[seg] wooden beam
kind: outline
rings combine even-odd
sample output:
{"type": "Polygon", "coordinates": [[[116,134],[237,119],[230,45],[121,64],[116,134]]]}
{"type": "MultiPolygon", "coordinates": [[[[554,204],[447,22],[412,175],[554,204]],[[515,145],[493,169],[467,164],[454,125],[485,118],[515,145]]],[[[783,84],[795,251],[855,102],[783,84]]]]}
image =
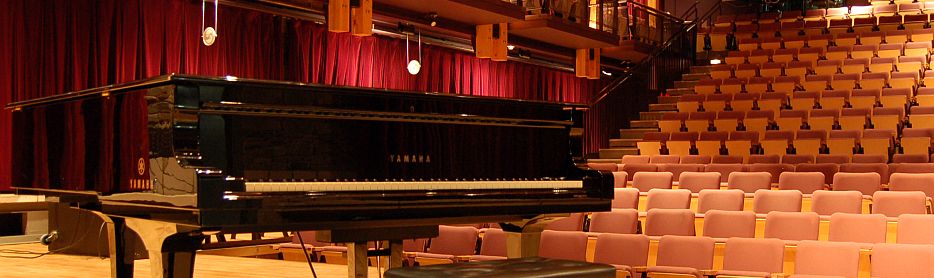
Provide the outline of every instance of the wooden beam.
{"type": "Polygon", "coordinates": [[[328,23],[328,30],[332,32],[350,32],[350,0],[329,0],[327,21],[328,23]]]}
{"type": "Polygon", "coordinates": [[[373,4],[372,0],[360,0],[360,7],[351,7],[351,21],[352,19],[351,33],[356,36],[370,36],[373,32],[373,4]]]}

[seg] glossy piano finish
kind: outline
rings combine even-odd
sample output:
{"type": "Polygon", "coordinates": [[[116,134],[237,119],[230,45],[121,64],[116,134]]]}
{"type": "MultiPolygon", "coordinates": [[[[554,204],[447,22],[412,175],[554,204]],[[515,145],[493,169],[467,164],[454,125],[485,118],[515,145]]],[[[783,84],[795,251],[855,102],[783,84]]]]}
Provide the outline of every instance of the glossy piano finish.
{"type": "MultiPolygon", "coordinates": [[[[60,146],[83,142],[84,176],[88,189],[99,192],[102,211],[109,214],[151,218],[155,215],[176,222],[218,229],[275,229],[285,224],[319,228],[321,223],[390,221],[404,219],[483,218],[490,221],[552,213],[608,210],[612,194],[612,176],[575,167],[570,156],[569,134],[575,105],[441,94],[405,92],[229,78],[169,75],[136,82],[13,103],[15,130],[29,130],[41,121],[48,134],[45,147],[17,148],[16,186],[69,190],[63,180],[69,170],[49,162],[47,177],[38,179],[35,155],[44,153],[53,161],[75,151],[60,146]],[[359,182],[506,181],[516,180],[580,181],[580,188],[461,188],[454,190],[303,190],[295,192],[246,192],[245,182],[321,182],[339,184],[359,182]],[[73,136],[69,131],[74,122],[83,123],[84,133],[73,136]],[[81,114],[66,112],[79,106],[81,114]]],[[[37,142],[28,131],[16,134],[16,142],[37,142]]]]}

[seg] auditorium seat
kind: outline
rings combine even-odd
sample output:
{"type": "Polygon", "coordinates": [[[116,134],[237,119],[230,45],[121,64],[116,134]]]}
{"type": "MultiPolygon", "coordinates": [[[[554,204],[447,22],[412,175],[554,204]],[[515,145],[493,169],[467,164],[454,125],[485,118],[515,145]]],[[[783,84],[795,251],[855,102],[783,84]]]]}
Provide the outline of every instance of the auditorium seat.
{"type": "Polygon", "coordinates": [[[778,184],[779,175],[783,172],[788,172],[793,171],[794,167],[793,165],[783,164],[751,164],[747,166],[747,171],[752,172],[767,172],[771,174],[772,182],[778,184]]]}
{"type": "MultiPolygon", "coordinates": [[[[693,144],[698,138],[699,133],[695,131],[689,132],[675,132],[671,133],[669,140],[666,142],[666,146],[671,156],[679,156],[679,161],[675,162],[666,161],[664,162],[651,162],[654,163],[679,163],[680,161],[680,156],[690,155],[693,144]]],[[[696,112],[699,113],[706,113],[704,112],[696,112]]]]}
{"type": "MultiPolygon", "coordinates": [[[[813,113],[821,110],[812,111],[810,116],[813,118],[818,116],[831,117],[835,120],[840,116],[840,109],[844,108],[846,101],[849,97],[851,90],[838,90],[823,91],[820,95],[820,104],[825,112],[813,113]]],[[[823,129],[829,130],[832,128],[820,128],[823,129]]],[[[832,123],[828,126],[832,127],[832,123]]],[[[815,124],[811,123],[812,127],[815,124]]]]}
{"type": "MultiPolygon", "coordinates": [[[[715,157],[720,155],[720,151],[724,143],[729,137],[729,133],[724,131],[719,131],[715,132],[701,132],[698,139],[695,143],[695,147],[699,156],[697,157],[706,157],[708,162],[698,162],[701,164],[706,164],[710,163],[711,157],[715,157]]],[[[682,158],[683,161],[686,158],[682,158]]]]}
{"type": "Polygon", "coordinates": [[[854,45],[852,51],[850,55],[853,59],[867,59],[869,63],[865,63],[867,67],[871,65],[871,59],[875,56],[875,52],[878,50],[878,45],[854,45]]]}
{"type": "Polygon", "coordinates": [[[860,245],[846,242],[836,242],[814,241],[807,240],[799,242],[796,249],[795,268],[795,274],[789,277],[835,277],[854,278],[858,277],[859,267],[860,245]]]}
{"type": "Polygon", "coordinates": [[[819,236],[819,228],[820,218],[818,214],[813,212],[794,212],[772,211],[767,213],[764,231],[764,238],[773,238],[790,241],[813,240],[817,240],[819,236]]]}
{"type": "Polygon", "coordinates": [[[934,271],[934,248],[922,245],[894,244],[879,243],[872,247],[872,258],[871,277],[929,277],[934,271]]]}
{"type": "Polygon", "coordinates": [[[783,270],[784,250],[784,244],[781,240],[773,239],[763,239],[741,238],[727,238],[723,258],[723,269],[716,272],[718,276],[737,277],[773,277],[772,274],[781,274],[783,270]]]}
{"type": "Polygon", "coordinates": [[[836,191],[857,191],[864,195],[872,195],[876,192],[882,189],[881,177],[879,173],[874,172],[862,173],[850,173],[841,171],[833,175],[832,188],[836,191]]]}
{"type": "MultiPolygon", "coordinates": [[[[619,169],[616,171],[612,172],[613,176],[614,186],[614,188],[623,188],[627,186],[628,177],[628,173],[621,171],[623,169],[619,169]]],[[[617,164],[617,166],[621,165],[625,166],[622,164],[617,164]]]]}
{"type": "Polygon", "coordinates": [[[884,164],[889,162],[889,159],[887,155],[879,154],[854,154],[852,159],[850,159],[850,163],[882,163],[884,164]]]}
{"type": "Polygon", "coordinates": [[[827,138],[827,130],[817,128],[816,130],[800,130],[796,131],[795,138],[793,142],[796,152],[796,154],[811,155],[811,162],[814,162],[813,157],[819,154],[823,145],[827,138]]]}
{"type": "Polygon", "coordinates": [[[934,172],[928,173],[905,173],[895,172],[890,175],[889,184],[889,190],[894,191],[920,191],[925,193],[929,197],[934,197],[934,172]]]}
{"type": "Polygon", "coordinates": [[[709,164],[711,161],[711,156],[707,155],[685,155],[687,156],[682,156],[680,159],[680,163],[683,164],[709,164]]]}
{"type": "MultiPolygon", "coordinates": [[[[898,61],[896,65],[896,72],[912,72],[916,73],[922,71],[928,63],[927,62],[927,54],[925,53],[924,57],[920,57],[914,56],[909,55],[909,51],[916,52],[920,50],[927,52],[927,48],[920,49],[916,49],[912,50],[908,49],[906,44],[906,56],[899,56],[898,61]]],[[[904,76],[909,77],[909,74],[904,76]]]]}
{"type": "Polygon", "coordinates": [[[888,217],[899,217],[905,214],[926,214],[928,198],[923,192],[917,191],[877,191],[872,196],[872,213],[884,215],[888,217]]]}
{"type": "MultiPolygon", "coordinates": [[[[758,112],[755,110],[747,112],[745,125],[746,123],[747,130],[752,131],[764,131],[764,129],[761,130],[757,129],[750,129],[749,120],[753,118],[767,118],[772,121],[775,111],[779,111],[788,97],[786,92],[775,89],[775,84],[773,84],[773,88],[774,92],[763,93],[760,97],[755,106],[759,108],[758,112]]],[[[776,80],[776,84],[778,84],[780,80],[776,80]]],[[[793,86],[794,82],[789,85],[793,86]]]]}
{"type": "Polygon", "coordinates": [[[705,237],[683,236],[673,236],[663,236],[659,241],[656,259],[656,265],[648,267],[647,270],[649,277],[655,277],[654,273],[664,273],[690,275],[701,277],[702,271],[713,269],[714,248],[715,242],[712,238],[705,237]]]}
{"type": "MultiPolygon", "coordinates": [[[[643,140],[636,143],[640,155],[646,156],[653,155],[660,155],[663,143],[667,141],[670,135],[670,132],[646,132],[643,136],[643,140]]],[[[661,121],[658,123],[661,124],[661,121]]]]}
{"type": "Polygon", "coordinates": [[[889,165],[890,173],[906,173],[915,174],[934,173],[934,163],[905,163],[897,164],[893,163],[889,165]]]}
{"type": "MultiPolygon", "coordinates": [[[[806,91],[819,91],[827,89],[830,89],[830,83],[832,80],[832,74],[836,73],[843,61],[835,60],[830,61],[826,60],[819,60],[815,69],[816,75],[809,75],[805,76],[804,80],[801,84],[803,89],[806,91]]],[[[802,107],[799,109],[809,109],[812,107],[802,107]]]]}
{"type": "Polygon", "coordinates": [[[658,166],[658,172],[667,172],[672,174],[673,181],[677,182],[680,177],[681,173],[686,172],[700,172],[704,170],[704,165],[700,164],[662,164],[658,166]]]}
{"type": "Polygon", "coordinates": [[[934,107],[928,106],[915,106],[910,109],[911,114],[908,118],[912,128],[934,128],[934,123],[930,123],[934,120],[934,107]]]}
{"type": "Polygon", "coordinates": [[[689,209],[649,209],[647,213],[644,234],[650,236],[678,235],[691,236],[695,236],[695,225],[694,221],[695,217],[694,213],[689,209]]]}
{"type": "MultiPolygon", "coordinates": [[[[837,164],[841,164],[850,163],[852,152],[848,155],[828,154],[819,154],[816,158],[815,163],[819,164],[828,163],[837,164]]],[[[833,138],[827,140],[829,146],[833,138]]],[[[833,131],[831,131],[831,136],[833,136],[833,131]]]]}
{"type": "MultiPolygon", "coordinates": [[[[678,112],[684,113],[697,112],[702,102],[706,99],[706,95],[694,94],[687,94],[680,96],[676,104],[678,112]]],[[[670,125],[665,129],[671,131],[674,126],[674,122],[669,122],[668,123],[666,119],[666,125],[670,125]]],[[[676,130],[680,130],[680,124],[679,122],[676,130]]],[[[664,120],[664,114],[663,117],[664,120]]]]}
{"type": "Polygon", "coordinates": [[[588,237],[584,232],[560,231],[554,231],[546,230],[542,231],[539,246],[539,257],[577,261],[585,262],[586,258],[588,237]]]}
{"type": "Polygon", "coordinates": [[[839,164],[827,163],[816,163],[812,164],[799,164],[795,166],[795,172],[818,172],[823,174],[825,179],[824,183],[828,185],[832,184],[834,175],[839,171],[839,164]]]}
{"type": "MultiPolygon", "coordinates": [[[[861,114],[852,113],[853,116],[862,115],[864,119],[865,119],[869,112],[877,102],[881,94],[881,88],[868,88],[864,87],[861,89],[853,90],[849,99],[852,109],[862,109],[860,110],[855,110],[843,109],[841,112],[841,117],[844,117],[848,115],[847,111],[867,111],[861,114]]],[[[855,128],[849,128],[841,122],[844,130],[852,130],[855,128]]],[[[863,79],[865,80],[860,84],[865,83],[869,79],[863,79]]],[[[857,129],[862,129],[862,125],[859,125],[857,129]]],[[[881,85],[884,86],[884,79],[881,85]]]]}
{"type": "Polygon", "coordinates": [[[781,156],[779,155],[771,154],[767,154],[765,155],[751,155],[748,160],[749,165],[750,164],[756,164],[761,163],[776,164],[781,162],[781,156]]]}
{"type": "Polygon", "coordinates": [[[438,236],[431,239],[427,252],[421,253],[415,253],[415,259],[420,265],[424,265],[442,263],[452,263],[457,262],[459,256],[474,255],[476,251],[476,247],[479,233],[476,227],[468,226],[452,226],[440,225],[438,236]]]}
{"type": "Polygon", "coordinates": [[[790,130],[769,130],[764,133],[763,139],[759,142],[765,155],[775,155],[780,156],[788,153],[788,150],[794,139],[794,131],[790,130]]]}
{"type": "Polygon", "coordinates": [[[754,193],[761,189],[762,190],[770,190],[772,178],[770,172],[734,172],[729,174],[727,185],[727,189],[739,189],[746,193],[754,193]]]}
{"type": "MultiPolygon", "coordinates": [[[[835,90],[851,90],[857,87],[857,84],[860,78],[862,71],[854,73],[849,73],[844,71],[843,74],[834,74],[832,77],[831,88],[835,90]]],[[[847,68],[844,63],[841,67],[841,71],[847,68]]],[[[850,67],[851,71],[855,71],[854,67],[850,67]]],[[[855,67],[861,67],[864,65],[858,65],[855,67]]]]}
{"type": "MultiPolygon", "coordinates": [[[[722,111],[717,114],[717,118],[713,120],[713,124],[717,132],[725,132],[736,131],[740,121],[745,118],[746,112],[742,111],[722,111]]],[[[751,109],[753,103],[749,103],[749,108],[751,109]]]]}
{"type": "Polygon", "coordinates": [[[784,49],[775,50],[775,52],[772,57],[774,62],[764,63],[760,68],[759,72],[762,77],[773,78],[781,76],[782,72],[783,64],[791,61],[796,50],[784,49]]]}
{"type": "Polygon", "coordinates": [[[896,134],[895,130],[887,129],[868,129],[863,131],[862,137],[860,140],[860,145],[862,148],[864,154],[868,154],[885,155],[887,158],[893,145],[893,142],[896,134]]]}
{"type": "MultiPolygon", "coordinates": [[[[709,74],[712,79],[725,79],[733,77],[733,73],[734,65],[726,64],[721,64],[719,65],[711,65],[709,74]]],[[[683,95],[681,99],[682,100],[688,95],[683,95]]],[[[692,111],[686,111],[689,112],[694,112],[692,111]]],[[[699,100],[702,101],[704,100],[699,100]]]]}
{"type": "Polygon", "coordinates": [[[613,209],[638,209],[639,197],[639,190],[635,188],[614,188],[614,198],[611,205],[613,209]]]}
{"type": "MultiPolygon", "coordinates": [[[[909,154],[917,154],[926,156],[930,153],[931,143],[931,138],[934,137],[934,128],[906,128],[902,130],[902,137],[900,141],[902,149],[902,153],[909,154]]],[[[928,161],[916,162],[914,163],[927,163],[928,161]]],[[[893,161],[893,163],[899,163],[901,162],[893,161]]]]}
{"type": "Polygon", "coordinates": [[[800,212],[802,208],[802,192],[795,190],[779,190],[759,189],[754,194],[754,202],[753,211],[758,214],[765,214],[774,211],[796,212],[800,212]]]}
{"type": "Polygon", "coordinates": [[[698,192],[697,203],[697,212],[701,214],[711,210],[734,211],[743,211],[744,193],[742,190],[734,189],[723,190],[715,189],[705,189],[698,192]]]}
{"type": "Polygon", "coordinates": [[[904,214],[899,216],[897,224],[897,231],[896,242],[900,244],[923,244],[930,245],[934,244],[934,233],[930,233],[934,228],[934,215],[910,214],[904,214]]]}
{"type": "Polygon", "coordinates": [[[651,156],[643,155],[624,155],[621,159],[621,164],[643,164],[650,163],[651,156]]]}
{"type": "MultiPolygon", "coordinates": [[[[684,122],[690,114],[689,112],[679,113],[666,113],[662,114],[661,118],[658,122],[660,132],[667,133],[677,132],[682,131],[682,127],[684,126],[684,122]]],[[[649,133],[644,134],[648,135],[649,133]]],[[[667,138],[664,139],[667,140],[667,138]]]]}
{"type": "Polygon", "coordinates": [[[638,164],[632,163],[634,164],[625,164],[622,170],[628,174],[627,177],[628,181],[632,181],[634,178],[636,173],[645,172],[657,172],[657,165],[653,164],[638,164]]]}
{"type": "Polygon", "coordinates": [[[742,87],[745,82],[745,78],[732,78],[728,79],[724,79],[719,87],[719,92],[723,94],[738,94],[742,92],[742,87]]]}
{"type": "Polygon", "coordinates": [[[500,229],[492,228],[484,230],[484,231],[480,246],[480,250],[478,255],[469,256],[469,261],[482,261],[503,260],[507,259],[507,251],[506,235],[504,231],[500,229]]]}
{"type": "Polygon", "coordinates": [[[639,214],[636,209],[615,209],[608,212],[594,212],[591,216],[589,228],[589,232],[596,233],[638,234],[639,214]]]}
{"type": "Polygon", "coordinates": [[[704,189],[719,189],[721,177],[719,172],[702,172],[698,171],[696,172],[684,172],[680,173],[679,184],[679,189],[685,189],[695,193],[697,193],[704,189]]]}
{"type": "Polygon", "coordinates": [[[744,162],[742,156],[728,155],[718,155],[712,157],[711,162],[713,164],[741,164],[744,162]]]}
{"type": "Polygon", "coordinates": [[[544,230],[563,231],[583,231],[583,227],[586,217],[584,213],[572,213],[568,216],[554,221],[545,226],[544,230]]]}
{"type": "MultiPolygon", "coordinates": [[[[861,130],[831,130],[826,143],[829,154],[836,157],[841,157],[845,160],[850,160],[853,154],[860,136],[861,130]]],[[[817,159],[819,162],[822,155],[818,155],[817,159]]],[[[837,159],[836,163],[847,163],[845,162],[840,162],[837,159]]]]}
{"type": "MultiPolygon", "coordinates": [[[[735,66],[734,74],[735,78],[741,78],[743,79],[757,76],[758,62],[762,62],[763,58],[766,62],[768,60],[768,56],[766,52],[756,50],[750,51],[750,56],[747,58],[749,62],[748,64],[739,64],[735,66]]],[[[726,85],[726,82],[722,83],[726,85]]]]}
{"type": "Polygon", "coordinates": [[[893,155],[892,162],[896,164],[905,163],[929,163],[929,155],[926,153],[922,154],[897,154],[893,155]]]}
{"type": "Polygon", "coordinates": [[[728,238],[736,237],[755,238],[755,227],[756,217],[755,213],[748,211],[737,211],[709,210],[704,215],[703,234],[704,236],[713,238],[719,241],[723,241],[728,238]]]}
{"type": "Polygon", "coordinates": [[[693,91],[697,94],[707,95],[716,93],[718,91],[718,87],[721,86],[723,79],[708,79],[704,80],[699,80],[697,84],[696,84],[693,91]]]}
{"type": "MultiPolygon", "coordinates": [[[[782,118],[791,118],[789,117],[803,118],[807,117],[806,111],[814,108],[818,104],[820,95],[819,91],[815,90],[816,91],[795,92],[791,94],[790,103],[794,113],[789,114],[784,112],[792,112],[786,110],[780,111],[778,122],[780,128],[786,130],[788,128],[783,125],[782,118]],[[805,112],[802,116],[800,112],[805,112]]],[[[798,122],[788,126],[791,127],[799,126],[801,122],[798,122]]],[[[822,88],[817,90],[822,90],[822,88]]]]}
{"type": "Polygon", "coordinates": [[[779,175],[778,189],[783,190],[797,190],[804,194],[810,194],[817,190],[821,190],[824,188],[825,180],[824,174],[819,172],[784,172],[779,175]]]}
{"type": "Polygon", "coordinates": [[[839,191],[817,190],[812,193],[811,200],[811,211],[815,212],[823,216],[829,216],[835,213],[845,213],[860,214],[862,211],[862,193],[858,191],[839,191]]]}
{"type": "MultiPolygon", "coordinates": [[[[693,132],[695,137],[697,132],[701,132],[708,131],[712,121],[716,118],[717,112],[691,112],[688,118],[684,122],[684,126],[688,132],[693,132]]],[[[677,133],[673,132],[671,136],[673,136],[677,133]]]]}
{"type": "Polygon", "coordinates": [[[635,268],[646,266],[648,261],[649,244],[650,242],[647,236],[639,234],[602,234],[597,237],[594,253],[593,262],[612,265],[616,268],[618,272],[628,273],[628,277],[640,277],[641,274],[637,272],[635,268]]]}
{"type": "Polygon", "coordinates": [[[691,198],[691,191],[686,189],[652,189],[647,192],[646,205],[646,210],[658,208],[665,209],[686,209],[690,208],[691,198]]]}
{"type": "Polygon", "coordinates": [[[917,102],[919,106],[926,106],[924,107],[934,106],[934,71],[925,71],[925,79],[924,84],[932,87],[926,87],[918,88],[915,97],[917,102]]]}
{"type": "MultiPolygon", "coordinates": [[[[876,214],[863,214],[833,213],[830,218],[830,224],[828,236],[828,241],[847,242],[852,242],[868,244],[883,243],[886,241],[887,219],[884,215],[876,214]]],[[[872,246],[870,245],[861,245],[864,246],[872,246]]]]}
{"type": "Polygon", "coordinates": [[[676,155],[654,155],[650,157],[650,163],[655,164],[676,164],[680,163],[680,156],[676,155]]]}
{"type": "Polygon", "coordinates": [[[920,73],[916,71],[909,71],[905,72],[892,72],[888,82],[890,88],[883,89],[882,102],[883,107],[889,107],[904,106],[907,102],[911,95],[911,93],[918,84],[920,77],[920,73]],[[891,100],[887,100],[886,95],[892,96],[891,100]]]}
{"type": "Polygon", "coordinates": [[[873,129],[895,130],[899,129],[904,118],[904,109],[901,107],[878,107],[873,109],[873,112],[871,117],[871,121],[873,125],[873,129]]]}
{"type": "MultiPolygon", "coordinates": [[[[730,132],[729,139],[724,143],[728,153],[728,155],[748,158],[754,145],[757,145],[760,137],[759,132],[753,131],[733,131],[735,132],[730,132]]],[[[750,120],[748,117],[747,122],[750,120]]],[[[764,130],[764,125],[762,129],[764,130]]]]}
{"type": "Polygon", "coordinates": [[[618,171],[617,164],[613,163],[588,163],[587,166],[588,167],[595,170],[614,172],[618,171]]]}
{"type": "Polygon", "coordinates": [[[775,84],[773,84],[773,90],[777,92],[790,92],[794,91],[796,83],[800,83],[814,66],[821,52],[820,49],[805,48],[800,50],[797,56],[798,61],[794,61],[788,62],[784,70],[785,76],[776,77],[775,84]],[[775,85],[779,83],[779,87],[775,85]]]}
{"type": "MultiPolygon", "coordinates": [[[[744,113],[753,109],[755,100],[760,98],[761,93],[750,93],[748,92],[744,94],[737,94],[733,96],[733,100],[730,102],[730,106],[734,112],[740,113],[744,113]]],[[[718,116],[718,118],[726,119],[726,117],[718,116]]],[[[719,129],[718,129],[718,131],[724,131],[719,129]]],[[[728,131],[733,131],[731,130],[725,130],[728,131]]]]}
{"type": "Polygon", "coordinates": [[[810,154],[787,154],[782,156],[781,163],[791,165],[804,164],[815,163],[815,156],[810,154]]]}

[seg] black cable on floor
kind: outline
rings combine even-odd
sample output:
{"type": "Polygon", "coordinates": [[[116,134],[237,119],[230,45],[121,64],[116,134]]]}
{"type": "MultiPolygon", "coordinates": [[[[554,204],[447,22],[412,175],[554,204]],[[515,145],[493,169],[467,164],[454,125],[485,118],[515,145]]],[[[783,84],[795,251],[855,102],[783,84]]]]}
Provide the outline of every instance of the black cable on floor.
{"type": "Polygon", "coordinates": [[[305,244],[302,237],[300,232],[296,231],[295,233],[298,237],[299,241],[307,262],[312,272],[314,278],[317,278],[317,276],[309,254],[306,248],[305,249],[305,244]]]}

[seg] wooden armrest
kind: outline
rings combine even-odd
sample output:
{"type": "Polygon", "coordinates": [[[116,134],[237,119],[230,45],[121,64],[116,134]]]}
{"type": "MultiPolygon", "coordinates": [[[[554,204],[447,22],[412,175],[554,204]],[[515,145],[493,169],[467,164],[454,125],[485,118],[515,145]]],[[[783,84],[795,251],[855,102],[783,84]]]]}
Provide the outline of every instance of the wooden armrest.
{"type": "Polygon", "coordinates": [[[632,272],[645,273],[647,270],[647,266],[633,266],[630,268],[634,271],[632,272]]]}
{"type": "Polygon", "coordinates": [[[457,262],[466,262],[470,261],[471,256],[469,255],[458,255],[460,256],[455,256],[453,260],[454,260],[455,264],[457,262]]]}
{"type": "Polygon", "coordinates": [[[707,269],[709,270],[698,270],[701,275],[704,276],[716,276],[717,274],[717,270],[707,269]]]}
{"type": "Polygon", "coordinates": [[[770,276],[773,278],[783,278],[791,276],[790,274],[780,273],[774,273],[770,276]]]}

